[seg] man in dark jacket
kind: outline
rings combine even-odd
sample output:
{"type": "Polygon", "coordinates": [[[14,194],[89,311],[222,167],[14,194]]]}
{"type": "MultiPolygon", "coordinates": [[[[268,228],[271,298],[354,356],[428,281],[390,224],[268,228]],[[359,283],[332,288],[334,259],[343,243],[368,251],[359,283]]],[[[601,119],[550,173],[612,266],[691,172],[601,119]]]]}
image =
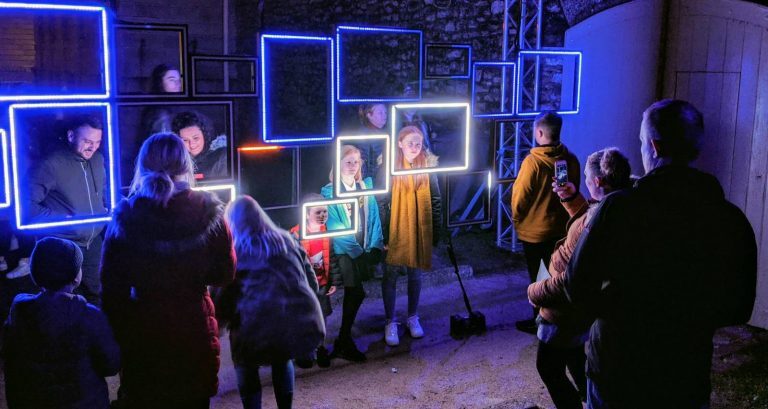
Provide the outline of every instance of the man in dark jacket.
{"type": "MultiPolygon", "coordinates": [[[[67,132],[67,146],[55,151],[31,167],[28,180],[29,192],[26,198],[28,202],[25,207],[29,213],[29,220],[35,222],[60,221],[65,219],[107,215],[109,206],[109,192],[106,186],[106,174],[103,155],[98,151],[102,140],[103,128],[101,118],[94,116],[78,116],[71,122],[67,132]]],[[[50,232],[54,236],[71,240],[79,246],[84,255],[82,284],[78,290],[91,304],[100,305],[100,283],[98,272],[101,249],[103,224],[86,224],[73,227],[59,227],[50,232]]]]}
{"type": "Polygon", "coordinates": [[[704,121],[700,112],[687,101],[663,100],[652,105],[645,111],[640,134],[643,163],[647,173],[633,188],[611,194],[604,199],[579,242],[566,272],[565,288],[571,301],[587,308],[596,318],[590,332],[587,369],[589,408],[709,408],[710,376],[714,332],[717,328],[747,322],[752,311],[756,288],[756,244],[753,230],[743,213],[725,199],[721,186],[715,177],[688,166],[698,156],[704,121]]]}

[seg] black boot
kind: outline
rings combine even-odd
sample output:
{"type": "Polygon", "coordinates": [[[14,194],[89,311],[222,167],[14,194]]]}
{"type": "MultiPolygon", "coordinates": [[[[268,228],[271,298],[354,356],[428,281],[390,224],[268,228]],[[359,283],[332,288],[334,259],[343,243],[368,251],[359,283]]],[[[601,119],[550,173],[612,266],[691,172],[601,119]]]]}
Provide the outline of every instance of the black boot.
{"type": "Polygon", "coordinates": [[[317,350],[317,358],[316,358],[318,366],[322,368],[326,368],[330,366],[331,364],[329,353],[327,349],[323,346],[319,346],[317,350]]]}
{"type": "Polygon", "coordinates": [[[354,362],[365,362],[366,358],[365,354],[358,350],[354,342],[351,337],[339,337],[334,343],[334,348],[329,358],[336,358],[336,357],[348,360],[354,362]]]}

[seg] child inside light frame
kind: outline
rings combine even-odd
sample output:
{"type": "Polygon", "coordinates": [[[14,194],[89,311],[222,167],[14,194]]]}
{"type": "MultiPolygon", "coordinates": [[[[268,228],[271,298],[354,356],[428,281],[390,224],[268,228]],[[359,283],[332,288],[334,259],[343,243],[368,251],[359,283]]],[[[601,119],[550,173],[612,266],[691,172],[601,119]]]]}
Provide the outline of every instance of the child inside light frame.
{"type": "MultiPolygon", "coordinates": [[[[334,188],[335,196],[340,198],[349,197],[357,197],[389,193],[391,179],[388,174],[384,176],[384,189],[361,189],[349,192],[343,191],[342,187],[341,164],[343,159],[342,154],[344,145],[354,145],[354,141],[384,140],[386,148],[382,150],[383,162],[384,169],[389,169],[392,156],[390,153],[390,139],[389,135],[383,134],[378,135],[368,135],[338,136],[336,139],[336,147],[334,171],[334,188]]],[[[373,175],[363,175],[363,177],[369,177],[373,175]]]]}
{"type": "Polygon", "coordinates": [[[353,235],[359,230],[360,216],[359,218],[358,197],[354,198],[304,202],[301,207],[301,221],[300,240],[309,240],[330,237],[336,237],[348,235],[353,235]],[[307,219],[308,210],[313,207],[324,206],[337,205],[340,204],[347,204],[351,206],[352,212],[352,219],[351,228],[347,229],[322,232],[311,232],[308,230],[307,219]]]}

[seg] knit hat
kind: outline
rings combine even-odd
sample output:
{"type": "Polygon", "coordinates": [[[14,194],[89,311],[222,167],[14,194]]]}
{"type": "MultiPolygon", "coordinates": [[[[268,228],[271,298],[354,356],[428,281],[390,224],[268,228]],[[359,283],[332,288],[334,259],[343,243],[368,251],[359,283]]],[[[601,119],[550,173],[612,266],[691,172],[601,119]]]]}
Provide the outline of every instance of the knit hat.
{"type": "Polygon", "coordinates": [[[37,242],[31,254],[30,266],[32,279],[38,286],[50,290],[57,290],[74,281],[80,271],[83,260],[83,256],[79,247],[69,240],[52,237],[45,237],[37,242]]]}

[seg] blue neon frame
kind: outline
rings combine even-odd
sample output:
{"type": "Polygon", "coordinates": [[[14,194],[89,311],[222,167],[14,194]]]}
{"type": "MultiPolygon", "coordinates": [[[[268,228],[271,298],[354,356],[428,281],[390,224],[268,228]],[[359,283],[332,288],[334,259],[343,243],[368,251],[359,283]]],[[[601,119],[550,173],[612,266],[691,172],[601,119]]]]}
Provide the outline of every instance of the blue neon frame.
{"type": "Polygon", "coordinates": [[[537,115],[543,111],[540,110],[523,112],[521,108],[522,94],[523,57],[527,56],[564,55],[575,56],[577,65],[575,86],[576,90],[575,109],[569,110],[561,110],[555,111],[559,114],[575,114],[579,112],[580,104],[581,79],[582,69],[582,52],[578,51],[568,51],[538,50],[534,51],[520,51],[518,54],[518,87],[516,99],[516,111],[518,116],[530,116],[537,115]]]}
{"type": "Polygon", "coordinates": [[[472,77],[472,46],[467,44],[434,43],[427,43],[424,48],[424,78],[433,79],[467,79],[472,77]],[[427,65],[428,61],[427,56],[429,53],[430,48],[466,49],[468,54],[466,70],[466,75],[427,75],[427,65]]]}
{"type": "Polygon", "coordinates": [[[11,200],[10,183],[10,175],[8,151],[8,144],[6,131],[4,129],[0,129],[0,143],[2,147],[2,157],[0,160],[2,160],[3,172],[3,186],[4,198],[2,202],[0,202],[0,209],[10,207],[11,200]]]}
{"type": "Polygon", "coordinates": [[[336,27],[336,93],[338,102],[343,103],[387,102],[407,102],[420,101],[422,97],[423,71],[423,32],[419,30],[379,27],[370,27],[342,25],[336,27]],[[341,77],[342,57],[341,53],[342,45],[342,31],[361,31],[366,32],[418,34],[419,38],[419,44],[418,57],[419,61],[418,74],[418,98],[357,98],[349,96],[345,96],[341,87],[341,77]]]}
{"type": "Polygon", "coordinates": [[[0,101],[51,101],[74,100],[99,100],[111,98],[111,72],[113,68],[110,59],[110,22],[106,8],[98,6],[69,5],[59,4],[42,4],[22,3],[0,2],[0,9],[50,10],[81,12],[89,12],[100,13],[100,21],[102,35],[101,40],[102,68],[104,72],[102,79],[104,93],[88,94],[63,94],[41,95],[0,95],[0,101]]]}
{"type": "Polygon", "coordinates": [[[81,219],[27,224],[22,223],[22,206],[20,200],[20,192],[19,185],[20,177],[18,168],[16,122],[16,110],[31,109],[101,107],[105,109],[107,139],[108,143],[108,153],[110,206],[109,213],[115,208],[117,203],[115,153],[115,140],[113,134],[113,128],[114,119],[111,103],[105,102],[72,102],[70,103],[37,103],[15,104],[9,105],[9,114],[13,184],[13,195],[17,229],[24,230],[42,229],[63,226],[67,226],[106,222],[111,221],[111,216],[86,217],[81,219]]]}
{"type": "MultiPolygon", "coordinates": [[[[516,105],[515,100],[517,93],[519,77],[518,74],[518,66],[516,62],[502,61],[488,61],[486,62],[475,62],[472,67],[471,106],[472,116],[478,118],[500,118],[515,117],[516,105]],[[512,71],[511,109],[509,112],[500,112],[500,111],[484,113],[477,113],[475,108],[476,78],[476,72],[478,67],[499,67],[502,71],[502,78],[507,77],[504,71],[506,67],[511,67],[512,71]]],[[[501,80],[501,98],[503,102],[507,93],[507,81],[501,80]]]]}
{"type": "Polygon", "coordinates": [[[335,136],[335,95],[334,91],[335,87],[334,80],[334,48],[335,44],[333,38],[329,37],[273,34],[263,34],[260,39],[261,51],[260,67],[262,86],[261,112],[262,128],[262,138],[264,143],[275,144],[290,144],[315,143],[333,140],[335,136]],[[314,42],[327,43],[329,46],[329,62],[330,66],[328,79],[330,117],[328,134],[309,137],[275,136],[268,133],[269,88],[271,84],[267,81],[266,74],[266,69],[269,59],[267,44],[268,41],[303,42],[314,42]]]}

